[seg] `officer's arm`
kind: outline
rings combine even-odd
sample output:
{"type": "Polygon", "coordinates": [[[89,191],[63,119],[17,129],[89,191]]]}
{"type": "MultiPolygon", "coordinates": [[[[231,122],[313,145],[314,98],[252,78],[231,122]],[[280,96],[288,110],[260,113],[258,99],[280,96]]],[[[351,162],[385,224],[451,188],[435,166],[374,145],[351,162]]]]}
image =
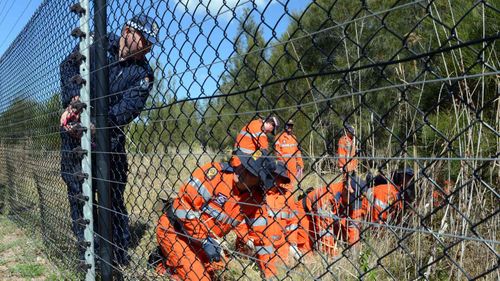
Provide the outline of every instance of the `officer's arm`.
{"type": "Polygon", "coordinates": [[[59,67],[60,69],[60,74],[61,96],[61,101],[63,108],[66,108],[74,97],[80,95],[80,90],[81,86],[73,82],[72,78],[79,74],[79,65],[75,59],[74,54],[79,51],[79,47],[77,45],[73,50],[61,63],[59,67]]]}
{"type": "Polygon", "coordinates": [[[133,80],[131,84],[129,89],[124,93],[122,99],[116,104],[110,107],[108,115],[111,125],[119,126],[128,124],[140,114],[144,107],[150,91],[153,85],[151,78],[141,77],[133,80]]]}
{"type": "Polygon", "coordinates": [[[259,208],[253,207],[246,207],[242,212],[244,215],[244,219],[247,226],[248,232],[247,237],[243,237],[243,241],[247,242],[250,238],[255,246],[260,246],[264,245],[267,240],[264,235],[264,233],[268,226],[268,220],[264,214],[263,207],[259,208]]]}

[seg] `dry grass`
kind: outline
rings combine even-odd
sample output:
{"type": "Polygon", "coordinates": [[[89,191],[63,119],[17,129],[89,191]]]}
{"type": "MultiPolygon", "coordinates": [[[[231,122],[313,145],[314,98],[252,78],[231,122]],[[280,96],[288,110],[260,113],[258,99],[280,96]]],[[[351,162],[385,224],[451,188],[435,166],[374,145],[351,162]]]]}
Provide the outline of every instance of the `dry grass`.
{"type": "MultiPolygon", "coordinates": [[[[361,276],[370,280],[395,278],[403,280],[416,278],[423,273],[433,280],[465,279],[465,275],[460,268],[472,278],[495,266],[496,257],[483,242],[462,241],[449,237],[435,237],[430,234],[405,230],[392,231],[372,228],[365,231],[360,247],[354,251],[350,249],[342,251],[340,256],[335,259],[329,259],[320,255],[315,255],[284,267],[279,279],[300,280],[309,280],[315,277],[319,277],[324,280],[354,280],[361,276]],[[423,267],[431,261],[436,261],[429,267],[423,267]],[[456,245],[447,250],[452,243],[456,245]]],[[[129,209],[136,220],[147,222],[148,227],[138,247],[133,250],[136,264],[142,265],[134,268],[134,274],[143,274],[144,257],[155,247],[154,225],[159,215],[158,195],[163,193],[172,196],[182,183],[196,167],[209,161],[212,153],[204,154],[200,151],[173,153],[161,159],[157,156],[136,156],[129,160],[132,167],[129,179],[128,198],[129,209]]],[[[469,231],[464,231],[468,225],[458,212],[448,205],[438,211],[432,206],[432,183],[425,179],[420,179],[419,197],[414,215],[407,215],[406,228],[418,228],[422,224],[435,231],[462,236],[473,236],[469,231]],[[423,219],[419,219],[416,213],[420,214],[423,219]],[[440,227],[444,223],[447,227],[440,227]]],[[[260,279],[260,274],[254,263],[246,259],[233,257],[220,278],[224,280],[236,280],[243,276],[243,280],[253,280],[260,279]]],[[[468,212],[470,221],[477,221],[481,215],[494,213],[495,206],[491,205],[495,200],[474,196],[469,200],[483,200],[481,204],[473,204],[473,209],[467,209],[470,205],[462,200],[449,199],[462,212],[468,212]],[[480,213],[474,214],[475,208],[480,213]]],[[[339,179],[338,174],[320,174],[311,171],[296,189],[304,190],[311,186],[317,187],[339,179]]],[[[483,238],[498,241],[498,217],[494,217],[492,221],[486,223],[492,227],[475,229],[483,238]]],[[[488,194],[488,190],[475,183],[472,188],[479,194],[488,194]]],[[[493,281],[499,276],[499,272],[495,270],[485,278],[493,281]]],[[[458,192],[456,197],[468,198],[468,188],[458,192]]],[[[227,239],[230,246],[234,237],[230,235],[227,239]]],[[[498,245],[492,246],[498,251],[498,245]]]]}
{"type": "MultiPolygon", "coordinates": [[[[461,240],[451,237],[436,236],[415,231],[368,229],[367,225],[360,246],[356,249],[341,249],[341,254],[336,258],[327,258],[318,254],[305,257],[299,262],[294,262],[282,267],[279,279],[288,280],[309,280],[315,278],[326,280],[354,280],[361,276],[369,280],[382,280],[394,278],[400,280],[413,279],[422,274],[433,280],[459,280],[477,276],[486,271],[493,269],[484,279],[489,280],[498,280],[500,273],[496,267],[497,259],[493,251],[499,252],[498,244],[461,240]]],[[[127,205],[135,235],[135,246],[129,250],[132,256],[132,264],[123,269],[125,275],[132,279],[144,278],[148,280],[160,279],[146,264],[147,255],[156,247],[155,225],[160,213],[159,196],[163,194],[174,196],[179,187],[196,167],[212,160],[210,151],[206,152],[200,148],[192,150],[183,149],[178,153],[168,151],[164,154],[138,155],[129,158],[130,170],[126,194],[127,205]]],[[[61,259],[72,257],[69,211],[64,185],[58,174],[58,154],[45,155],[0,149],[1,164],[10,173],[1,173],[0,178],[17,188],[9,188],[8,197],[18,202],[13,211],[19,213],[23,218],[39,228],[44,224],[46,232],[57,244],[70,250],[65,256],[54,256],[61,259]],[[39,202],[43,196],[49,210],[42,219],[39,202]]],[[[497,200],[486,186],[478,181],[471,181],[467,174],[473,172],[464,168],[462,177],[457,180],[453,189],[454,193],[449,199],[450,203],[439,209],[433,206],[432,191],[435,190],[432,180],[422,177],[418,180],[419,190],[415,213],[404,220],[407,228],[417,228],[422,224],[435,231],[453,235],[475,237],[472,230],[485,239],[498,241],[499,216],[493,216],[473,229],[469,222],[477,222],[496,212],[497,200]]],[[[252,261],[234,256],[229,261],[227,269],[221,273],[220,280],[260,280],[260,272],[252,261]]],[[[337,174],[310,171],[297,189],[304,190],[311,186],[317,187],[339,179],[337,174]]],[[[234,239],[232,234],[227,236],[227,245],[231,246],[234,239]]],[[[54,252],[53,245],[47,245],[48,253],[54,252]]],[[[228,155],[216,158],[217,161],[227,159],[228,155]]],[[[68,266],[68,262],[61,265],[68,266]]]]}

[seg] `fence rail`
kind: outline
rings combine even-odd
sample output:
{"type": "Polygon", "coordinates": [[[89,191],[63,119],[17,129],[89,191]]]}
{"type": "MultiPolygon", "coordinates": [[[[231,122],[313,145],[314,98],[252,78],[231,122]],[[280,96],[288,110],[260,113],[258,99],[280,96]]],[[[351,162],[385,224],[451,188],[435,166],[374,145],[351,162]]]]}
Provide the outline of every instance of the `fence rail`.
{"type": "Polygon", "coordinates": [[[0,209],[44,243],[43,251],[70,279],[103,280],[150,280],[172,278],[232,280],[250,279],[335,280],[356,279],[499,280],[500,92],[499,68],[500,8],[498,1],[393,0],[389,1],[315,0],[237,0],[71,1],[43,1],[26,26],[0,58],[0,209]],[[253,163],[273,178],[271,189],[263,191],[264,173],[255,187],[242,168],[253,163]],[[217,253],[221,255],[224,262],[208,261],[217,253]],[[282,162],[287,172],[277,177],[282,162]]]}

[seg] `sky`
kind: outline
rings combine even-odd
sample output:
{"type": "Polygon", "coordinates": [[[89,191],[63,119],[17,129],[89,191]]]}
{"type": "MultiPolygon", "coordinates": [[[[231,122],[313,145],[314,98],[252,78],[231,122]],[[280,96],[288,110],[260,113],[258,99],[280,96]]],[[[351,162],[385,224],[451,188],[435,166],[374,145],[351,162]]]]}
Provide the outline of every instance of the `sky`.
{"type": "MultiPolygon", "coordinates": [[[[167,89],[161,94],[162,100],[175,96],[179,99],[217,94],[221,82],[220,78],[227,70],[229,66],[228,60],[233,54],[233,42],[237,34],[238,20],[244,8],[253,8],[252,16],[261,26],[266,41],[276,40],[272,35],[273,29],[280,37],[290,22],[284,11],[292,12],[304,9],[311,1],[307,0],[168,0],[108,0],[108,31],[118,33],[125,21],[135,14],[142,12],[154,17],[160,25],[160,45],[155,46],[149,57],[150,61],[158,61],[163,67],[163,78],[170,74],[177,86],[175,90],[167,89]]],[[[46,37],[54,37],[47,41],[45,52],[41,49],[41,54],[50,54],[53,59],[50,66],[54,71],[44,73],[51,84],[57,85],[58,77],[47,77],[47,75],[57,76],[58,64],[72,46],[60,46],[74,44],[72,40],[62,38],[71,27],[71,17],[66,16],[70,9],[61,5],[69,6],[73,1],[65,0],[54,2],[47,1],[35,24],[44,25],[49,21],[51,28],[60,30],[47,30],[46,37]],[[55,23],[43,18],[57,18],[55,23]]],[[[0,29],[3,35],[0,39],[0,58],[6,50],[44,1],[40,0],[0,0],[0,29]]],[[[37,42],[38,38],[24,38],[26,42],[37,42]]],[[[43,84],[44,79],[40,72],[37,82],[43,84]]],[[[25,48],[31,48],[31,46],[21,46],[19,52],[26,52],[25,48]]],[[[41,32],[26,32],[36,37],[41,32]]],[[[21,69],[27,72],[26,77],[30,77],[29,69],[21,69]]],[[[39,29],[31,25],[29,29],[39,29]]]]}
{"type": "Polygon", "coordinates": [[[2,36],[0,40],[0,57],[2,53],[3,54],[10,44],[16,37],[29,20],[35,11],[42,2],[42,0],[0,0],[0,29],[2,36]]]}

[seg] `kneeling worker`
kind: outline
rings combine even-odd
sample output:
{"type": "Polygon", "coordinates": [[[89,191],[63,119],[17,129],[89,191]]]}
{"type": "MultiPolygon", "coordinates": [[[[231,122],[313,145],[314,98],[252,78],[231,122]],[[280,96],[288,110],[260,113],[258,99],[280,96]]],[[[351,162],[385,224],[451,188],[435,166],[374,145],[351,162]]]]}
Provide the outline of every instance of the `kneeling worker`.
{"type": "Polygon", "coordinates": [[[254,217],[253,213],[258,210],[263,200],[263,191],[271,187],[274,181],[272,174],[274,163],[269,160],[267,152],[258,151],[250,155],[242,153],[236,155],[242,164],[233,168],[226,163],[209,163],[195,170],[188,182],[181,187],[177,198],[173,199],[165,208],[166,212],[160,217],[157,228],[157,240],[160,246],[165,262],[157,264],[156,271],[162,275],[169,274],[173,280],[211,280],[214,276],[216,271],[225,267],[222,249],[218,240],[242,224],[244,220],[250,217],[254,217]]]}

